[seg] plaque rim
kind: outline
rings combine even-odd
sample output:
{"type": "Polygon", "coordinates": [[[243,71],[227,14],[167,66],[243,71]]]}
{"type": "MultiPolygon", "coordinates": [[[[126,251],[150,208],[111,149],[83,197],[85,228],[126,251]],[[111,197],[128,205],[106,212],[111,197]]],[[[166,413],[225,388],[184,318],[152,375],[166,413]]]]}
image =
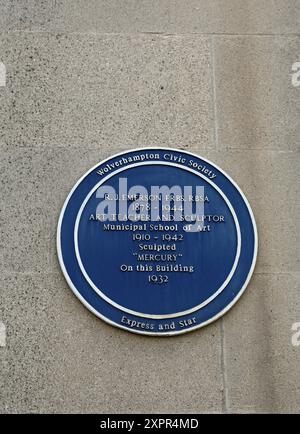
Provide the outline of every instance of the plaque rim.
{"type": "Polygon", "coordinates": [[[74,294],[88,310],[108,324],[118,328],[135,334],[147,336],[166,337],[184,334],[206,326],[217,320],[228,312],[238,301],[245,291],[253,274],[257,260],[258,248],[258,234],[257,227],[253,211],[249,202],[239,185],[233,180],[229,174],[212,161],[193,152],[177,148],[170,147],[148,146],[124,150],[101,160],[81,176],[74,185],[68,194],[61,209],[57,225],[56,240],[56,246],[59,263],[65,279],[74,294]],[[62,253],[61,240],[61,228],[63,219],[68,203],[74,192],[83,180],[100,165],[112,159],[125,154],[133,152],[145,151],[147,150],[157,150],[172,151],[186,154],[192,156],[205,162],[216,168],[220,173],[226,177],[237,190],[241,196],[247,208],[252,223],[254,240],[252,262],[246,280],[237,294],[225,308],[212,317],[200,324],[181,330],[162,332],[158,332],[144,331],[126,327],[116,322],[111,320],[99,312],[91,305],[87,302],[74,285],[65,267],[62,253]]]}

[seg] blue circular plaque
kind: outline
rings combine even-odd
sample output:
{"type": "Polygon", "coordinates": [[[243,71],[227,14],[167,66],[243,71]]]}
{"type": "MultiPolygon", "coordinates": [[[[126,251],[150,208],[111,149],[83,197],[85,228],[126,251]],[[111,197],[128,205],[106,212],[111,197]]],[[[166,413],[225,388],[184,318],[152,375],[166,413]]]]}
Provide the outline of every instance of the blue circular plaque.
{"type": "Polygon", "coordinates": [[[121,153],[99,163],[82,177],[73,188],[66,200],[59,219],[57,235],[58,259],[68,283],[75,294],[90,311],[110,324],[135,333],[164,336],[180,334],[206,325],[223,315],[238,299],[246,288],[254,269],[257,252],[257,233],[255,221],[249,203],[239,188],[226,173],[210,161],[188,152],[169,148],[143,148],[121,153]]]}

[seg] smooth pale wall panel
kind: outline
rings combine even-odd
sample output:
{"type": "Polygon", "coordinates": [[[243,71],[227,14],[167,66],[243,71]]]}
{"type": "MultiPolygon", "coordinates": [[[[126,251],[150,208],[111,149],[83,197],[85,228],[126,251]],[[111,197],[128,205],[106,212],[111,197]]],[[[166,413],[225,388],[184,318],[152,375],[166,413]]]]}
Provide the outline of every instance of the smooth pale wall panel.
{"type": "Polygon", "coordinates": [[[2,18],[2,25],[5,30],[31,30],[57,32],[119,33],[154,32],[175,34],[179,33],[242,34],[277,34],[299,33],[300,9],[299,0],[209,0],[190,0],[186,2],[179,0],[79,0],[38,1],[30,0],[25,3],[15,0],[9,2],[1,0],[0,5],[5,12],[2,18]]]}

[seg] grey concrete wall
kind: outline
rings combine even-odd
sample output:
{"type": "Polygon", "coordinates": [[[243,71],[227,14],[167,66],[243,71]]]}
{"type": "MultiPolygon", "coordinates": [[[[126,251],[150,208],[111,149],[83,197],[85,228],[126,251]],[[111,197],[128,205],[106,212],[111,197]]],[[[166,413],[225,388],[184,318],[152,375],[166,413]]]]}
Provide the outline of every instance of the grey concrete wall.
{"type": "Polygon", "coordinates": [[[299,262],[299,170],[300,88],[292,84],[292,65],[300,60],[300,0],[191,0],[33,1],[0,1],[0,61],[6,66],[6,86],[0,86],[0,147],[1,153],[0,322],[0,412],[300,412],[300,347],[292,344],[293,324],[300,321],[299,262]],[[123,150],[149,145],[170,146],[190,150],[217,163],[233,177],[246,194],[254,210],[259,232],[259,254],[255,272],[246,292],[234,308],[219,321],[187,335],[166,339],[137,336],[109,326],[91,314],[72,294],[60,271],[56,255],[55,236],[58,215],[66,196],[77,179],[100,160],[123,150]]]}

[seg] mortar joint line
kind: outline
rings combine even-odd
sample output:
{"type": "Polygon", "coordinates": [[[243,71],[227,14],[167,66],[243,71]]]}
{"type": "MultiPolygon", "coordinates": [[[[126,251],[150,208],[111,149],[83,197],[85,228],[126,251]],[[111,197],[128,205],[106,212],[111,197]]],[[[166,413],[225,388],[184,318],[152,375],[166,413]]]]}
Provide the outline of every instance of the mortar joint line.
{"type": "Polygon", "coordinates": [[[212,93],[213,105],[214,127],[214,135],[215,149],[219,151],[219,144],[218,129],[217,108],[216,86],[215,71],[215,61],[214,48],[215,50],[214,43],[214,37],[215,36],[211,35],[210,40],[210,47],[211,67],[211,71],[212,93]]]}
{"type": "Polygon", "coordinates": [[[223,389],[222,394],[222,407],[223,413],[229,413],[229,401],[228,386],[227,371],[226,354],[225,335],[224,322],[224,318],[220,319],[221,342],[221,364],[222,386],[223,389]]]}

